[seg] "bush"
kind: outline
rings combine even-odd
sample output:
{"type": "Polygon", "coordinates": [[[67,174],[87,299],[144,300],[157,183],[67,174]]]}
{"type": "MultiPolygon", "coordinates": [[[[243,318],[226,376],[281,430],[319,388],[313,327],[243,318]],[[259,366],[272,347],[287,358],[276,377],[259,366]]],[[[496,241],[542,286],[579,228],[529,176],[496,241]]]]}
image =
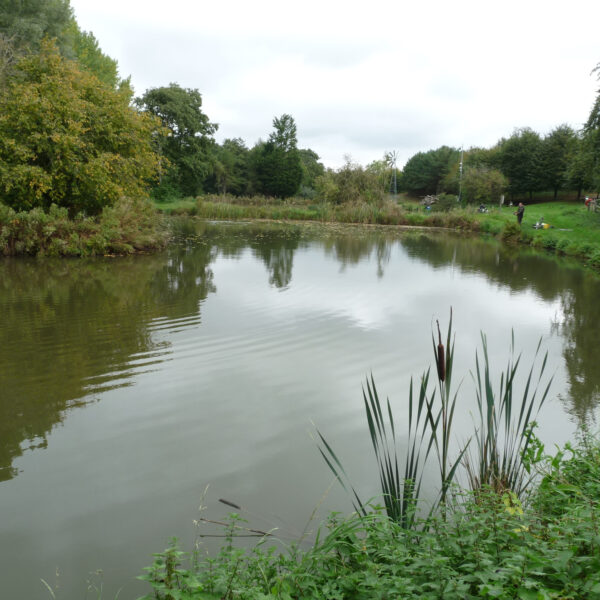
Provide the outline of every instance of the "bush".
{"type": "Polygon", "coordinates": [[[459,208],[460,206],[458,203],[458,197],[452,194],[440,194],[436,202],[432,205],[432,210],[436,211],[447,212],[459,208]]]}
{"type": "Polygon", "coordinates": [[[504,225],[500,234],[502,240],[508,243],[515,243],[519,241],[521,237],[522,232],[521,227],[518,223],[512,221],[504,224],[504,225]]]}
{"type": "Polygon", "coordinates": [[[128,254],[136,251],[164,246],[168,233],[160,216],[148,200],[140,199],[135,200],[123,198],[112,207],[106,207],[98,217],[86,217],[81,214],[70,220],[67,209],[51,205],[47,213],[40,208],[27,211],[18,212],[0,203],[0,252],[4,255],[13,255],[26,254],[30,255],[75,256],[102,254],[128,254]]]}

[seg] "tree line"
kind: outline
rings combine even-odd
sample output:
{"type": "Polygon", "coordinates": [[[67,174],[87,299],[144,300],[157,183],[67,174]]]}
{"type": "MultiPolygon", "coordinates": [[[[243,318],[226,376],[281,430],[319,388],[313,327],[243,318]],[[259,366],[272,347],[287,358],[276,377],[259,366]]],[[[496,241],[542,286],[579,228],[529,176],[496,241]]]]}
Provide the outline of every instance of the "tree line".
{"type": "MultiPolygon", "coordinates": [[[[445,193],[458,195],[467,202],[479,202],[497,198],[505,192],[511,197],[532,197],[535,192],[551,192],[555,200],[560,191],[576,192],[579,199],[583,192],[599,193],[600,189],[600,89],[587,121],[579,131],[566,124],[559,125],[547,134],[542,135],[528,127],[517,129],[508,138],[502,138],[491,148],[472,147],[466,150],[444,146],[430,151],[417,153],[408,160],[401,175],[400,185],[402,189],[414,195],[445,193]]],[[[593,70],[600,73],[600,64],[593,70]]]]}
{"type": "Polygon", "coordinates": [[[265,141],[260,140],[250,149],[240,138],[228,139],[219,145],[214,138],[217,127],[202,110],[202,97],[198,89],[185,89],[175,83],[148,90],[140,97],[134,98],[129,79],[120,78],[117,62],[103,53],[93,33],[82,31],[75,19],[69,0],[0,0],[0,195],[2,203],[18,211],[41,207],[47,210],[52,204],[67,207],[72,214],[96,214],[121,198],[143,195],[149,191],[159,199],[174,196],[194,196],[207,192],[229,193],[241,195],[261,194],[283,198],[313,188],[315,180],[324,170],[315,151],[297,147],[297,127],[292,115],[284,114],[273,119],[273,130],[265,141]]]}
{"type": "MultiPolygon", "coordinates": [[[[212,193],[246,196],[259,195],[281,198],[297,195],[337,204],[358,201],[380,203],[389,192],[394,164],[389,154],[363,168],[348,158],[341,169],[325,169],[314,150],[298,148],[297,126],[291,114],[274,117],[272,132],[249,148],[241,137],[215,142],[218,126],[203,112],[201,92],[172,84],[148,90],[135,99],[129,79],[120,77],[117,62],[103,53],[94,35],[79,28],[68,0],[0,0],[0,201],[18,211],[54,205],[67,207],[72,214],[96,214],[122,197],[135,197],[149,192],[158,200],[212,193]]],[[[585,126],[579,131],[562,124],[543,136],[529,128],[518,129],[491,148],[474,147],[464,151],[446,146],[412,155],[398,176],[398,189],[416,195],[452,193],[469,202],[490,201],[505,192],[514,198],[552,190],[555,198],[562,189],[580,193],[600,189],[600,90],[585,126]]]]}

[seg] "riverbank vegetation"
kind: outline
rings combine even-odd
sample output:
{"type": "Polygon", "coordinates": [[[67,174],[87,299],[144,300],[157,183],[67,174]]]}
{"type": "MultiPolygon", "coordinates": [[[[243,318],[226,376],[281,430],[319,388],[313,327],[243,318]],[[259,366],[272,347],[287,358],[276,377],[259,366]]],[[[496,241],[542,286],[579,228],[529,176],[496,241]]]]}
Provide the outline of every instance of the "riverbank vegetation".
{"type": "Polygon", "coordinates": [[[303,198],[292,198],[284,201],[259,196],[247,197],[208,195],[195,199],[191,198],[172,203],[157,203],[159,210],[172,215],[186,214],[212,220],[236,220],[263,219],[283,221],[316,221],[326,223],[339,223],[444,228],[492,235],[507,243],[526,245],[560,255],[575,257],[594,269],[600,268],[600,212],[589,212],[583,202],[538,202],[527,206],[521,228],[514,217],[515,206],[487,206],[484,214],[472,205],[460,205],[454,195],[443,195],[429,208],[405,195],[397,199],[385,195],[379,203],[355,202],[335,204],[303,198]],[[546,223],[548,228],[534,228],[539,223],[546,223]]]}
{"type": "Polygon", "coordinates": [[[236,547],[235,536],[246,532],[248,526],[239,514],[233,514],[225,530],[225,544],[218,555],[208,559],[197,553],[187,556],[174,545],[156,557],[146,576],[154,591],[147,599],[232,599],[303,598],[326,599],[355,598],[374,599],[387,598],[464,600],[485,598],[530,600],[569,598],[573,600],[592,600],[600,597],[600,548],[598,544],[600,459],[600,447],[597,441],[585,439],[578,445],[568,446],[554,457],[545,459],[545,474],[529,505],[521,505],[508,493],[501,495],[486,489],[479,494],[455,494],[445,518],[439,515],[420,523],[417,531],[407,530],[384,514],[381,508],[374,506],[368,516],[334,514],[319,530],[313,546],[307,552],[292,546],[280,553],[272,550],[272,538],[264,537],[251,551],[236,547]]]}
{"type": "Polygon", "coordinates": [[[0,12],[0,253],[4,255],[24,254],[82,256],[94,254],[128,253],[164,246],[166,237],[162,220],[148,199],[148,188],[160,168],[160,156],[155,150],[155,140],[166,133],[159,120],[150,114],[137,111],[131,105],[132,91],[128,80],[119,76],[116,61],[102,53],[93,34],[81,30],[75,20],[68,0],[35,1],[26,3],[3,3],[0,12]]]}
{"type": "MultiPolygon", "coordinates": [[[[581,131],[562,124],[543,136],[529,128],[518,129],[489,148],[458,149],[447,146],[414,154],[399,171],[394,152],[363,167],[348,157],[340,169],[325,168],[314,150],[298,146],[298,127],[293,116],[287,113],[274,117],[272,131],[249,147],[241,137],[215,141],[218,127],[203,110],[201,91],[174,83],[147,90],[135,99],[128,79],[120,77],[116,61],[103,53],[92,33],[80,30],[68,0],[35,1],[4,4],[0,9],[0,204],[20,215],[19,223],[25,222],[25,211],[36,211],[31,220],[52,220],[56,208],[67,208],[69,220],[101,228],[100,216],[104,209],[126,204],[131,211],[143,206],[141,199],[150,196],[167,213],[193,201],[192,212],[207,218],[265,218],[437,226],[486,231],[494,227],[470,215],[468,207],[483,203],[496,205],[502,195],[512,202],[542,194],[556,200],[597,193],[600,189],[600,93],[581,131]],[[431,215],[419,214],[412,203],[398,202],[397,191],[416,199],[431,193],[441,198],[431,215]],[[460,210],[435,210],[451,208],[453,196],[459,199],[460,210]],[[255,196],[272,200],[257,202],[255,196]]],[[[72,253],[74,244],[65,238],[49,247],[35,240],[14,238],[15,222],[0,222],[0,236],[15,240],[3,245],[3,253],[72,253]]],[[[137,249],[139,242],[125,236],[144,237],[146,247],[161,245],[164,239],[157,229],[148,237],[149,222],[140,214],[143,231],[121,230],[114,244],[91,244],[95,252],[137,249]]],[[[556,237],[540,245],[592,260],[591,242],[572,243],[556,237]]],[[[55,227],[52,240],[58,240],[65,227],[55,227]]],[[[509,230],[504,238],[516,238],[516,232],[509,230]]],[[[23,236],[34,230],[21,226],[23,236]]],[[[75,254],[85,254],[83,242],[75,254]]]]}
{"type": "Polygon", "coordinates": [[[600,491],[600,441],[587,434],[550,457],[534,432],[534,420],[545,399],[551,382],[544,379],[545,357],[527,371],[523,388],[517,393],[520,358],[512,355],[498,385],[493,382],[484,337],[482,351],[476,362],[475,380],[479,420],[474,425],[474,434],[460,449],[451,451],[452,419],[463,403],[452,387],[453,339],[450,326],[444,343],[438,331],[433,340],[438,395],[429,389],[429,371],[425,372],[414,392],[412,382],[408,397],[407,437],[402,437],[389,402],[382,407],[373,378],[368,381],[364,393],[366,415],[381,485],[381,497],[362,502],[330,444],[319,434],[321,454],[351,498],[356,511],[347,518],[336,512],[315,532],[310,546],[279,544],[275,533],[256,530],[245,519],[241,507],[225,502],[237,510],[223,526],[224,545],[216,556],[205,556],[198,545],[190,556],[180,552],[175,543],[157,556],[142,578],[150,583],[156,599],[269,598],[451,598],[600,599],[599,495],[600,491]],[[421,496],[422,473],[430,456],[439,466],[438,496],[426,506],[421,496]],[[237,546],[236,537],[258,537],[258,543],[250,549],[237,546]],[[461,487],[457,477],[459,466],[467,473],[467,485],[461,487]],[[398,460],[399,439],[403,439],[404,461],[398,460]]]}

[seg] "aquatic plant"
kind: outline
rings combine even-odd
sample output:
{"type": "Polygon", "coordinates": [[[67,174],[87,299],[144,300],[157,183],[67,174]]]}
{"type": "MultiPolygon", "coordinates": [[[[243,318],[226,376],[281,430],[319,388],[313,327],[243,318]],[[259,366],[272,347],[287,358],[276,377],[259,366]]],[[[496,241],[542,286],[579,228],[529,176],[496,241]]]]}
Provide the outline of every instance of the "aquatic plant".
{"type": "Polygon", "coordinates": [[[479,356],[476,352],[476,394],[479,417],[479,423],[474,434],[476,451],[476,455],[467,454],[465,463],[469,484],[473,491],[486,486],[500,493],[508,489],[522,498],[533,476],[523,459],[536,439],[534,435],[535,418],[546,400],[552,381],[551,376],[540,397],[537,390],[543,378],[547,361],[546,351],[534,386],[534,368],[540,349],[542,340],[540,338],[520,401],[515,395],[515,381],[521,356],[514,357],[514,332],[511,338],[510,354],[506,369],[501,376],[498,391],[494,392],[491,377],[491,370],[486,336],[481,334],[484,363],[480,363],[479,356]]]}

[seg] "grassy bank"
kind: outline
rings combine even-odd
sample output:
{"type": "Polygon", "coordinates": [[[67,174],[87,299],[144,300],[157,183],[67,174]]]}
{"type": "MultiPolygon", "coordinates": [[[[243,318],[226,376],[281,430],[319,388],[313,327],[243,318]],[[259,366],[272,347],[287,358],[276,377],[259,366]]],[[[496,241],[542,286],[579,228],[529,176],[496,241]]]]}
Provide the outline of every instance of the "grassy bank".
{"type": "Polygon", "coordinates": [[[589,437],[580,443],[542,461],[543,478],[527,504],[522,506],[509,492],[502,495],[485,489],[478,494],[454,495],[445,518],[439,515],[421,523],[417,530],[406,530],[376,507],[366,516],[341,517],[333,514],[319,531],[312,547],[304,552],[293,546],[281,553],[273,548],[273,538],[265,536],[250,551],[236,547],[235,537],[249,532],[240,514],[232,514],[228,525],[224,529],[225,543],[217,557],[207,558],[197,553],[190,556],[180,553],[174,545],[159,555],[145,577],[152,586],[154,594],[146,598],[173,599],[199,599],[238,598],[242,599],[291,598],[336,599],[348,598],[377,599],[387,598],[456,600],[483,598],[537,600],[562,599],[600,599],[600,445],[589,437]]]}
{"type": "Polygon", "coordinates": [[[135,200],[123,199],[113,206],[105,208],[98,217],[90,217],[78,216],[73,219],[69,218],[67,209],[53,206],[46,212],[39,208],[26,212],[17,212],[0,203],[0,254],[5,256],[24,255],[49,256],[84,256],[118,254],[130,254],[136,252],[152,250],[165,246],[168,236],[164,220],[149,201],[142,199],[135,200]]]}
{"type": "Polygon", "coordinates": [[[440,227],[485,233],[496,236],[509,243],[524,244],[558,254],[576,257],[595,269],[600,269],[600,213],[589,213],[582,203],[562,202],[539,202],[526,208],[524,220],[521,229],[517,225],[513,207],[491,207],[487,213],[479,213],[474,206],[457,207],[453,204],[447,204],[427,210],[416,201],[401,197],[398,201],[390,199],[380,205],[357,203],[334,205],[296,198],[284,201],[258,197],[206,196],[195,200],[190,198],[169,203],[156,204],[160,210],[168,214],[187,214],[215,220],[233,220],[262,219],[329,222],[406,226],[440,227]],[[532,226],[542,218],[553,227],[536,231],[532,226]]]}

